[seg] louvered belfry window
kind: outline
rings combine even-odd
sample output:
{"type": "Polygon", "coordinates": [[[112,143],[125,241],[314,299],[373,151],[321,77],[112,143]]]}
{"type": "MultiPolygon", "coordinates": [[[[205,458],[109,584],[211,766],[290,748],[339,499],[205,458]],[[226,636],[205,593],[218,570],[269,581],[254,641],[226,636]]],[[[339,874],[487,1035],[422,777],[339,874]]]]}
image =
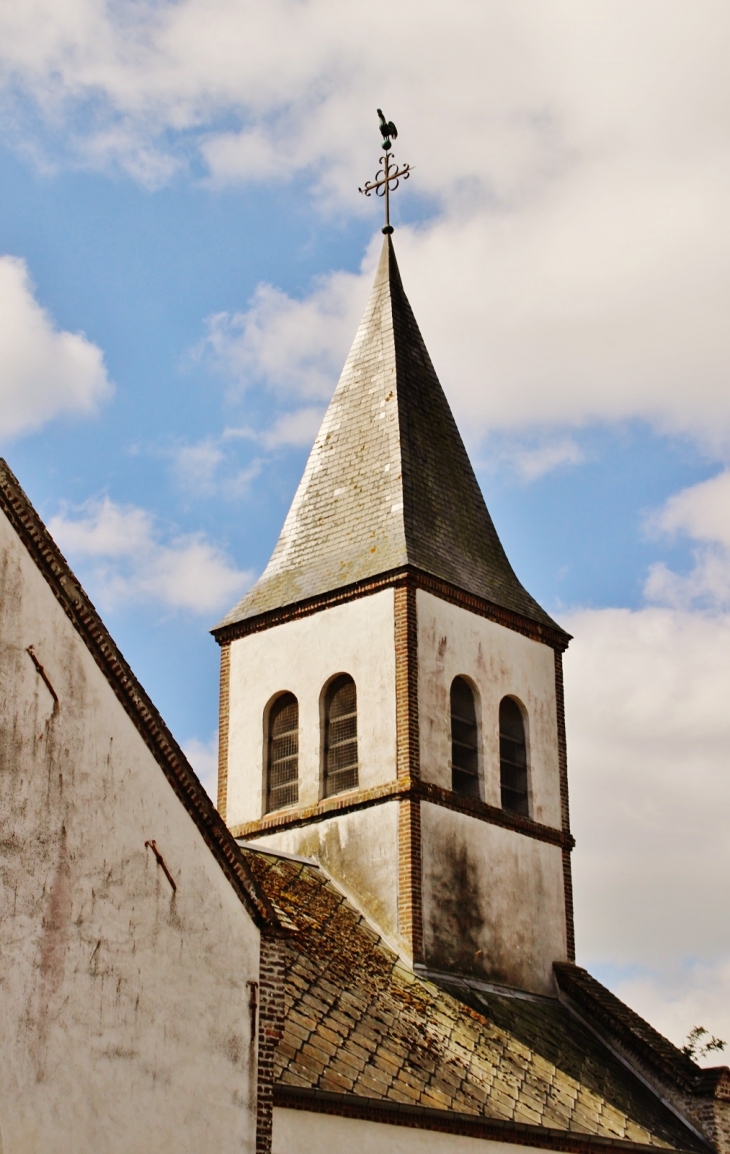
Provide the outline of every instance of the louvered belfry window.
{"type": "Polygon", "coordinates": [[[499,717],[500,739],[500,772],[502,809],[525,816],[529,816],[527,759],[524,721],[520,709],[515,700],[505,696],[500,705],[499,717]]]}
{"type": "Polygon", "coordinates": [[[452,790],[460,794],[479,798],[478,743],[477,721],[474,694],[469,684],[462,677],[455,677],[451,687],[452,790]]]}
{"type": "Polygon", "coordinates": [[[328,687],[325,700],[325,741],[324,796],[330,796],[358,786],[357,709],[355,682],[348,674],[341,674],[328,687]]]}
{"type": "Polygon", "coordinates": [[[297,698],[291,693],[284,693],[276,699],[270,709],[268,733],[267,811],[272,811],[294,804],[298,801],[298,743],[299,711],[297,698]]]}

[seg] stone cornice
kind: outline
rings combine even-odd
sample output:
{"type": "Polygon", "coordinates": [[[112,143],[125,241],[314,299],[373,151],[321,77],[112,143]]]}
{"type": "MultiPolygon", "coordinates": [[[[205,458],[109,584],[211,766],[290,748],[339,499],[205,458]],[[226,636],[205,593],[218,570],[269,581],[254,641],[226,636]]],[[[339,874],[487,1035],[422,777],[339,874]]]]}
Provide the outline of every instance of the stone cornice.
{"type": "Polygon", "coordinates": [[[386,588],[392,588],[404,585],[425,591],[561,652],[567,648],[571,635],[520,615],[412,567],[408,566],[381,574],[375,577],[338,588],[314,597],[213,629],[212,634],[221,645],[253,633],[257,633],[300,618],[310,616],[325,609],[372,595],[386,588]]]}

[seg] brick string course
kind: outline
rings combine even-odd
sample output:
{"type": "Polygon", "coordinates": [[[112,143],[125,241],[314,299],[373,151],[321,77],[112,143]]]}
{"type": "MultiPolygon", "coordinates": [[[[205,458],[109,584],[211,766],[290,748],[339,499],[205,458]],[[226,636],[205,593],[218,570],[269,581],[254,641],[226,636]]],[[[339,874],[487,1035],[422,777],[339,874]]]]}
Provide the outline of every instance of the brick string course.
{"type": "Polygon", "coordinates": [[[339,814],[353,812],[398,800],[426,801],[476,818],[482,821],[519,832],[533,839],[562,847],[573,847],[573,837],[559,829],[539,823],[520,815],[515,815],[477,799],[458,794],[432,783],[409,779],[394,781],[352,794],[325,799],[314,806],[304,807],[284,816],[268,815],[261,820],[231,826],[234,837],[255,838],[272,832],[296,828],[331,819],[339,814]]]}

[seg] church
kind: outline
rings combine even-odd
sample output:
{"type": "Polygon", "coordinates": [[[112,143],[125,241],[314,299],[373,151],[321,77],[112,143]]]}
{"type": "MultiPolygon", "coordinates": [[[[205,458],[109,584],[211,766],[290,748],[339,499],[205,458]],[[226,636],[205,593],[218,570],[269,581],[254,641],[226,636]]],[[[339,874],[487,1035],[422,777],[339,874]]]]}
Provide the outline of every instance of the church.
{"type": "Polygon", "coordinates": [[[6,463],[0,467],[0,709],[0,1021],[0,1151],[4,1154],[204,1154],[309,1154],[356,1149],[363,1154],[506,1154],[517,1147],[571,1152],[664,1150],[730,1154],[730,1069],[702,1069],[576,964],[562,656],[571,639],[521,585],[505,554],[403,288],[388,228],[370,299],[270,562],[257,583],[213,630],[221,655],[218,805],[213,804],[6,463]]]}

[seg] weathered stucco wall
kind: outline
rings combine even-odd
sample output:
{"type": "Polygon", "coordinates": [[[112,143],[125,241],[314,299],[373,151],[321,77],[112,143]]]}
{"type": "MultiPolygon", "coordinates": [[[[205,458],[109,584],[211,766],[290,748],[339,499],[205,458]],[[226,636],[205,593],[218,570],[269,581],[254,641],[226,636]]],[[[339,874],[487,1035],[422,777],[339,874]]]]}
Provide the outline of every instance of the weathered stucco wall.
{"type": "Polygon", "coordinates": [[[329,874],[367,917],[373,921],[392,945],[398,941],[397,913],[398,897],[398,803],[391,801],[374,807],[344,814],[300,828],[267,835],[256,840],[255,846],[268,846],[287,853],[313,858],[322,863],[329,874]]]}
{"type": "Polygon", "coordinates": [[[499,760],[499,703],[507,695],[516,697],[526,709],[530,799],[530,815],[536,821],[559,828],[561,820],[554,654],[549,647],[420,590],[417,595],[419,662],[419,714],[421,770],[423,779],[451,789],[450,687],[457,675],[465,676],[477,690],[477,716],[481,741],[481,783],[483,800],[495,806],[501,806],[499,760]]]}
{"type": "Polygon", "coordinates": [[[275,1107],[274,1112],[272,1154],[321,1154],[325,1151],[356,1151],[360,1154],[424,1154],[534,1154],[534,1148],[408,1127],[275,1107]]]}
{"type": "Polygon", "coordinates": [[[0,878],[0,1054],[0,1132],[4,1154],[128,1154],[132,1152],[253,1151],[255,1129],[254,1073],[247,981],[258,978],[259,936],[253,922],[46,582],[4,516],[0,515],[0,878]],[[145,841],[154,839],[177,886],[175,893],[145,841]],[[55,701],[27,651],[32,646],[59,699],[55,701]]]}
{"type": "Polygon", "coordinates": [[[540,993],[555,993],[551,963],[567,958],[561,849],[555,846],[429,803],[423,803],[421,813],[423,848],[423,911],[426,964],[434,969],[476,975],[492,981],[540,993]]]}
{"type": "Polygon", "coordinates": [[[343,672],[353,676],[357,688],[359,787],[365,790],[395,778],[395,699],[394,590],[387,590],[234,641],[231,645],[227,820],[230,827],[262,817],[264,806],[264,711],[273,697],[283,691],[293,692],[299,700],[299,805],[315,805],[321,797],[322,728],[321,717],[323,687],[336,675],[343,672]]]}

